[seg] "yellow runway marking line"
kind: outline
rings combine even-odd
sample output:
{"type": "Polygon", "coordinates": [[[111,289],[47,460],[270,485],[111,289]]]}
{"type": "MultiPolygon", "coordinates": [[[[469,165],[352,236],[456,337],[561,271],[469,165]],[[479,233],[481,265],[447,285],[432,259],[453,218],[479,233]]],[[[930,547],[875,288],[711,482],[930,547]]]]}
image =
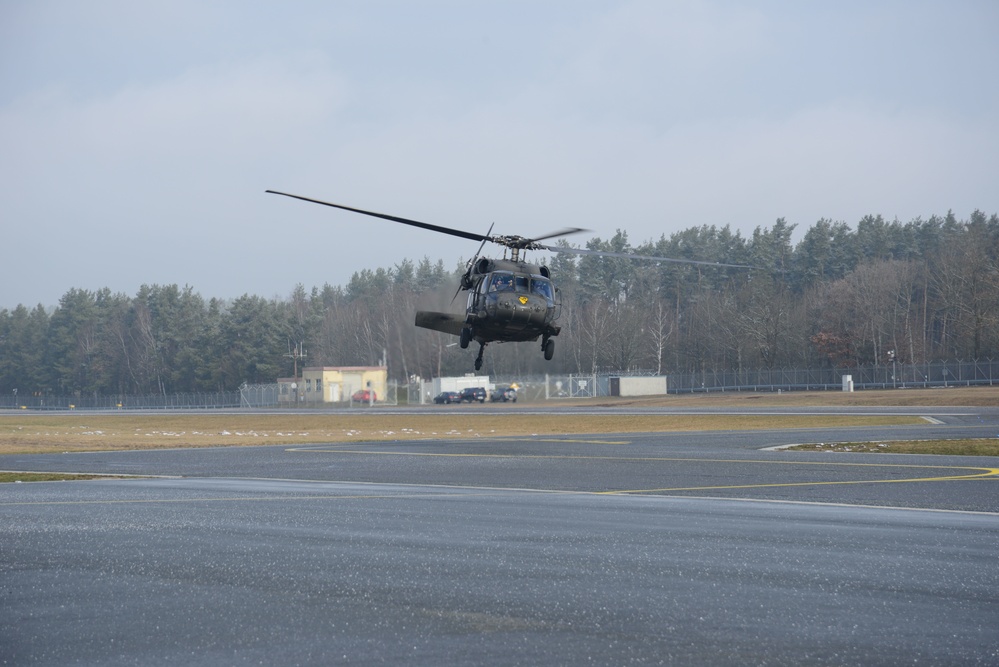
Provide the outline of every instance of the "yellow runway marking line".
{"type": "Polygon", "coordinates": [[[734,485],[686,487],[675,487],[651,489],[619,490],[615,491],[597,492],[598,495],[630,495],[654,493],[696,491],[771,488],[813,486],[844,485],[931,482],[981,479],[999,476],[999,469],[982,469],[967,468],[971,470],[978,470],[985,471],[977,474],[919,478],[893,479],[823,481],[734,485]]]}
{"type": "Polygon", "coordinates": [[[750,484],[740,485],[653,488],[596,492],[601,495],[653,493],[691,491],[833,485],[893,483],[906,483],[981,479],[999,476],[999,468],[988,468],[957,466],[937,466],[905,464],[859,463],[824,461],[783,461],[665,457],[641,457],[503,454],[399,451],[330,449],[322,448],[295,448],[287,451],[307,451],[311,452],[367,455],[472,458],[526,459],[587,460],[603,460],[644,462],[747,464],[798,466],[815,466],[853,468],[884,468],[968,471],[972,474],[896,479],[877,479],[750,484]]]}

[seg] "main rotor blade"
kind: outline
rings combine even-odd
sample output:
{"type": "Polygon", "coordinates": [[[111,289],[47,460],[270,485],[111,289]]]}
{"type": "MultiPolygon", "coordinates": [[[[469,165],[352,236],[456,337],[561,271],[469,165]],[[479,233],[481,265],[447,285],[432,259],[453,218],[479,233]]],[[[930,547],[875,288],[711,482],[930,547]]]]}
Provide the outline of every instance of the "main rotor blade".
{"type": "Polygon", "coordinates": [[[700,265],[716,267],[731,268],[752,269],[759,268],[747,265],[739,265],[705,261],[649,256],[627,253],[600,251],[567,247],[561,247],[541,245],[539,248],[553,252],[597,256],[613,257],[637,260],[643,260],[700,265]]]}
{"type": "Polygon", "coordinates": [[[566,228],[544,235],[530,239],[530,242],[534,242],[556,237],[566,236],[583,232],[591,231],[586,229],[572,227],[570,228],[566,228]]]}
{"type": "Polygon", "coordinates": [[[468,263],[468,268],[460,280],[459,285],[450,303],[453,304],[457,296],[466,284],[465,281],[469,275],[474,265],[486,242],[492,239],[490,235],[495,223],[491,223],[490,227],[485,238],[483,240],[472,259],[468,263]]]}
{"type": "Polygon", "coordinates": [[[482,238],[482,242],[476,252],[470,264],[474,264],[475,261],[478,257],[487,241],[491,240],[491,233],[495,223],[491,223],[486,235],[482,238]]]}
{"type": "Polygon", "coordinates": [[[285,196],[309,202],[323,205],[383,219],[429,230],[475,241],[488,241],[490,237],[474,233],[431,224],[405,218],[365,210],[293,194],[270,190],[265,192],[285,196]]]}

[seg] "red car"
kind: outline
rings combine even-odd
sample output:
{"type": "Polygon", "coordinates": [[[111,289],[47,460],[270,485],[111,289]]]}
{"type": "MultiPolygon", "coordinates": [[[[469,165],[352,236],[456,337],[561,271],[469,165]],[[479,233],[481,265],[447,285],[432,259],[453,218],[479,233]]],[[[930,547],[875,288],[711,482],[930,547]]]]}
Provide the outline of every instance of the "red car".
{"type": "Polygon", "coordinates": [[[350,399],[354,402],[368,403],[371,402],[378,402],[377,394],[372,390],[365,389],[356,391],[350,399]]]}

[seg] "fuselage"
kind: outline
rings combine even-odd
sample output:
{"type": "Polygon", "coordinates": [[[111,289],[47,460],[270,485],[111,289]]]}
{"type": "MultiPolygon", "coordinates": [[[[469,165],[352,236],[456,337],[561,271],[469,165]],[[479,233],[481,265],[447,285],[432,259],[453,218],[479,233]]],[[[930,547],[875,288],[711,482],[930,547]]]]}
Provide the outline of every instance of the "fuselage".
{"type": "Polygon", "coordinates": [[[471,326],[475,340],[482,342],[499,341],[533,341],[540,337],[557,335],[559,328],[554,325],[557,307],[555,288],[545,274],[547,270],[537,266],[494,259],[490,264],[491,271],[478,274],[469,293],[466,311],[466,323],[471,326]]]}

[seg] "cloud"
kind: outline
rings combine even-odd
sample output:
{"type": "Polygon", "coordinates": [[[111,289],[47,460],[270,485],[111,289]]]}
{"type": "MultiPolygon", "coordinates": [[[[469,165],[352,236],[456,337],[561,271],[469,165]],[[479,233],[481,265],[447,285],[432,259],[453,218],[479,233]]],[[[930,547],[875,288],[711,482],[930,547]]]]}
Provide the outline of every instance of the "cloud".
{"type": "MultiPolygon", "coordinates": [[[[263,197],[261,169],[301,149],[350,93],[320,55],[307,53],[284,59],[260,59],[233,65],[216,65],[186,71],[172,78],[134,85],[105,96],[79,97],[60,87],[51,87],[23,97],[0,111],[0,141],[6,152],[0,163],[0,185],[8,247],[21,250],[6,263],[13,272],[34,277],[20,288],[45,286],[51,296],[74,286],[133,290],[144,282],[173,282],[212,286],[213,274],[232,259],[219,261],[222,252],[245,244],[245,234],[254,232],[252,197],[263,197]]],[[[249,251],[238,261],[261,262],[260,252],[249,251]]],[[[228,286],[225,295],[239,294],[238,287],[228,286]]]]}
{"type": "Polygon", "coordinates": [[[575,224],[605,238],[624,228],[635,243],[703,224],[730,225],[747,233],[782,216],[803,229],[823,217],[854,223],[869,212],[906,220],[954,209],[958,216],[997,208],[990,157],[997,149],[996,93],[982,84],[997,63],[995,46],[976,38],[995,11],[907,9],[907,2],[839,8],[710,2],[640,2],[623,3],[507,4],[345,5],[333,10],[306,2],[260,11],[223,3],[126,11],[118,21],[114,3],[46,18],[59,3],[15,16],[22,29],[10,31],[0,79],[9,83],[0,112],[0,199],[6,234],[3,260],[9,272],[33,278],[0,286],[0,307],[40,299],[52,304],[70,286],[135,290],[142,282],[186,282],[209,296],[286,294],[296,284],[345,283],[354,271],[429,256],[451,265],[475,251],[475,244],[266,195],[264,189],[284,190],[469,230],[527,234],[575,224]],[[895,15],[906,34],[888,31],[895,15]]]}
{"type": "Polygon", "coordinates": [[[9,145],[42,158],[74,154],[108,164],[223,155],[237,161],[262,150],[271,150],[300,131],[326,118],[342,102],[346,85],[335,77],[320,56],[307,55],[288,61],[261,60],[233,66],[209,66],[185,72],[174,78],[126,87],[107,96],[76,99],[68,92],[54,87],[20,100],[6,109],[0,122],[9,145]]]}

